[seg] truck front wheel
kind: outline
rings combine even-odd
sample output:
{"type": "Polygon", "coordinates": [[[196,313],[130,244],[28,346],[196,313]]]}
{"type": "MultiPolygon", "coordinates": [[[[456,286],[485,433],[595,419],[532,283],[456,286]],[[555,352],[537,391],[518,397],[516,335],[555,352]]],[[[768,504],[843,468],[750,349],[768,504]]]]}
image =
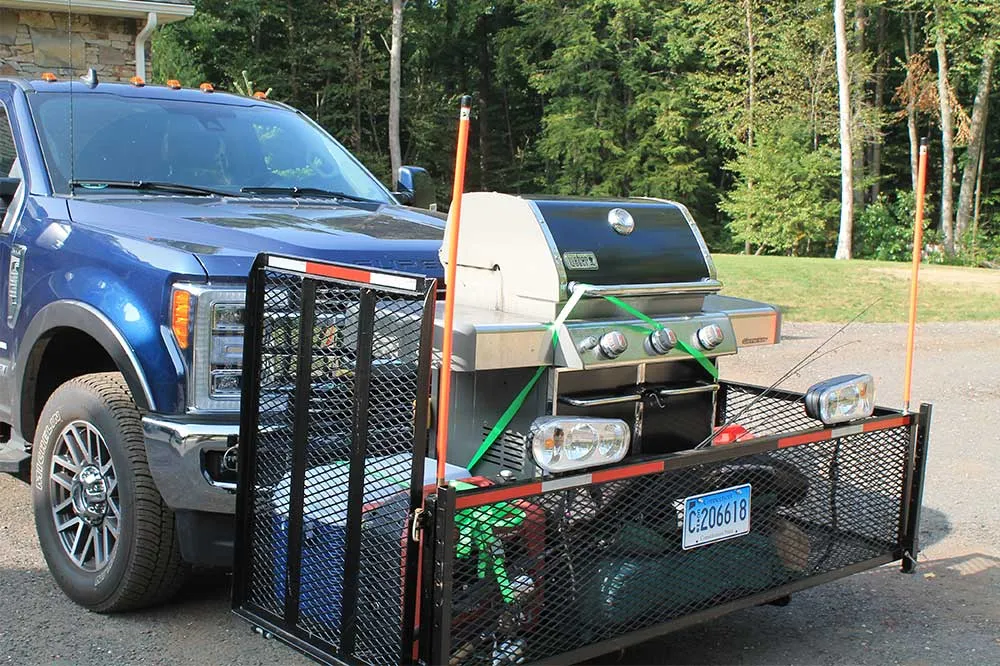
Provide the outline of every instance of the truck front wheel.
{"type": "Polygon", "coordinates": [[[182,564],[172,511],[163,503],[148,469],[141,417],[121,373],[94,373],[75,378],[57,388],[45,405],[39,421],[32,456],[32,491],[36,528],[44,557],[58,585],[74,602],[97,612],[125,611],[157,604],[169,599],[183,582],[187,568],[182,564]]]}

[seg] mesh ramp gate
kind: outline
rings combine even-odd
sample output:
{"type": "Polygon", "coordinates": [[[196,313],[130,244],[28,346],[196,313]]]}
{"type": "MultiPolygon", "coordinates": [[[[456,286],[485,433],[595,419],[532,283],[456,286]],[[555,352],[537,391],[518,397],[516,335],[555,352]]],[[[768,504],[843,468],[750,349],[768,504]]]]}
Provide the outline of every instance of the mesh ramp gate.
{"type": "Polygon", "coordinates": [[[410,515],[422,502],[427,425],[435,280],[422,277],[260,254],[251,273],[247,302],[233,603],[236,613],[318,660],[333,663],[397,664],[412,646],[416,592],[416,544],[408,538],[410,515]]]}
{"type": "Polygon", "coordinates": [[[547,481],[489,488],[443,489],[432,499],[436,531],[425,547],[425,562],[433,555],[434,597],[424,602],[426,626],[433,626],[424,660],[430,663],[496,666],[529,662],[569,663],[584,660],[727,612],[781,598],[798,590],[900,559],[907,571],[914,563],[930,406],[923,407],[919,415],[877,410],[874,418],[828,429],[805,415],[800,394],[775,391],[747,408],[763,388],[723,383],[717,420],[722,424],[735,415],[754,438],[735,445],[673,454],[648,461],[547,481]],[[705,545],[684,548],[685,498],[750,484],[749,533],[705,545]]]}

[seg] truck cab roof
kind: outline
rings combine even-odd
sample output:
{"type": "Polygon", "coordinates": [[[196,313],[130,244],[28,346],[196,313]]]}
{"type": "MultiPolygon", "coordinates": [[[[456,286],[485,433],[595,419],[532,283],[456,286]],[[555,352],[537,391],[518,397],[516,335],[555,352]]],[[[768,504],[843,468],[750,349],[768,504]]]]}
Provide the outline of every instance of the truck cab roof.
{"type": "Polygon", "coordinates": [[[48,93],[81,95],[100,94],[111,94],[123,97],[154,99],[171,99],[185,101],[250,107],[261,105],[278,106],[293,110],[280,102],[258,99],[230,93],[215,91],[207,92],[199,89],[183,88],[174,88],[163,85],[119,83],[115,82],[100,82],[93,87],[81,81],[60,80],[54,81],[0,78],[0,82],[11,83],[27,93],[48,93]]]}

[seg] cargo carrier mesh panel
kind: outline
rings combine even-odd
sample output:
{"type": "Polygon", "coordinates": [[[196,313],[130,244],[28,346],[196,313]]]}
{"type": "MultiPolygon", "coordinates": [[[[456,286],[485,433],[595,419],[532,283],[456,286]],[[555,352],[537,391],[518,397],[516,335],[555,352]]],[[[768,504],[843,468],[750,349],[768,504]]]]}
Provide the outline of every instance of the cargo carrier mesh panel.
{"type": "Polygon", "coordinates": [[[433,280],[390,274],[378,286],[367,270],[264,256],[258,259],[248,300],[247,346],[241,442],[238,535],[234,605],[238,613],[317,658],[334,662],[399,664],[403,644],[412,642],[415,573],[408,577],[408,520],[421,496],[427,429],[433,280]]]}
{"type": "Polygon", "coordinates": [[[806,413],[802,396],[792,393],[780,391],[767,391],[762,387],[734,384],[723,384],[719,403],[725,407],[720,421],[739,425],[746,429],[752,436],[758,437],[788,433],[822,426],[821,422],[810,417],[806,413]]]}
{"type": "MultiPolygon", "coordinates": [[[[453,533],[444,536],[447,577],[451,582],[447,641],[438,648],[441,662],[497,666],[550,659],[770,591],[881,558],[900,559],[912,446],[910,417],[886,418],[874,429],[810,430],[796,439],[758,438],[743,444],[672,456],[604,476],[598,473],[484,490],[460,490],[437,502],[448,506],[453,533]],[[726,524],[746,517],[749,532],[695,546],[698,535],[726,515],[726,524]],[[725,504],[686,513],[686,498],[748,486],[725,504]]],[[[806,417],[795,396],[757,402],[786,433],[817,424],[806,417]]],[[[758,389],[728,386],[730,413],[743,408],[758,389]]]]}

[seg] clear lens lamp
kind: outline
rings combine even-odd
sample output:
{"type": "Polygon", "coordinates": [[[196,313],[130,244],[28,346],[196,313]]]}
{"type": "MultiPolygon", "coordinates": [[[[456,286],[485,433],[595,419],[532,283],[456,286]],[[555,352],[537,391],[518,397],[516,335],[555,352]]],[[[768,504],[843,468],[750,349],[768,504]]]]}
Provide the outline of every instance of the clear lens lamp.
{"type": "Polygon", "coordinates": [[[626,422],[616,419],[604,419],[580,417],[566,417],[550,416],[537,419],[532,423],[532,451],[536,464],[547,472],[562,472],[619,462],[626,455],[630,442],[630,430],[626,422]]]}
{"type": "Polygon", "coordinates": [[[241,390],[242,362],[244,337],[243,333],[245,322],[245,306],[241,303],[215,303],[212,307],[212,316],[210,354],[210,394],[213,399],[234,399],[239,398],[241,390]]]}
{"type": "Polygon", "coordinates": [[[872,375],[856,374],[836,377],[814,385],[806,392],[805,405],[807,414],[812,418],[817,419],[828,425],[869,417],[873,414],[875,405],[875,389],[872,375]]]}

